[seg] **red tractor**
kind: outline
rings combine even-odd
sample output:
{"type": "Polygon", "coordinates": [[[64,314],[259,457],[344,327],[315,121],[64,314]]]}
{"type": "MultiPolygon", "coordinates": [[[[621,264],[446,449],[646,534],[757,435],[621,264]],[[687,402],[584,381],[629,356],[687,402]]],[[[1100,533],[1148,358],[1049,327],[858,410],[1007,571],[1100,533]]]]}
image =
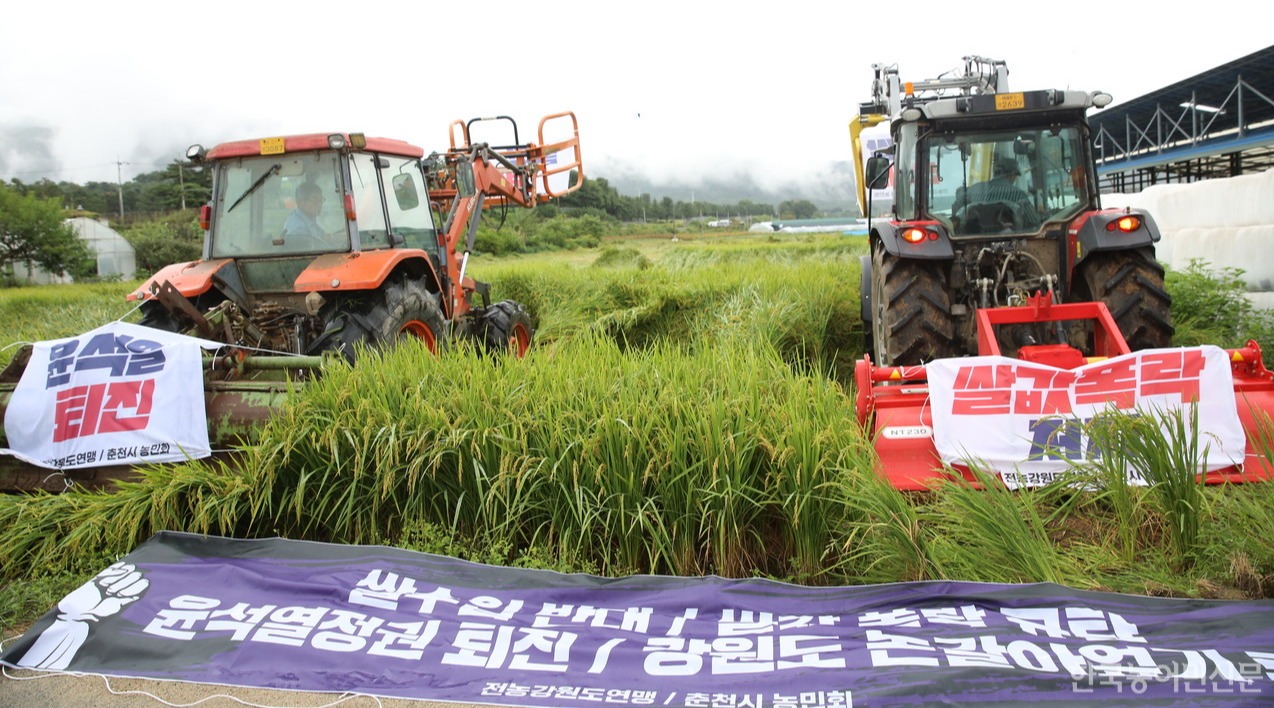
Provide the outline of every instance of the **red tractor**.
{"type": "Polygon", "coordinates": [[[452,123],[449,150],[427,156],[422,149],[402,141],[353,133],[313,134],[227,142],[208,150],[192,145],[187,158],[213,171],[213,199],[200,210],[200,223],[207,233],[201,260],[164,267],[128,297],[142,302],[142,325],[188,333],[247,349],[279,354],[312,355],[336,350],[351,358],[360,342],[377,348],[409,335],[434,351],[454,337],[469,338],[483,348],[524,354],[532,341],[532,322],[522,305],[509,299],[491,303],[488,285],[470,278],[467,268],[480,217],[487,207],[531,207],[576,190],[583,181],[577,121],[570,112],[547,116],[539,122],[538,142],[521,143],[514,120],[505,116],[452,123]],[[477,124],[512,132],[512,143],[500,146],[471,140],[477,124]]]}

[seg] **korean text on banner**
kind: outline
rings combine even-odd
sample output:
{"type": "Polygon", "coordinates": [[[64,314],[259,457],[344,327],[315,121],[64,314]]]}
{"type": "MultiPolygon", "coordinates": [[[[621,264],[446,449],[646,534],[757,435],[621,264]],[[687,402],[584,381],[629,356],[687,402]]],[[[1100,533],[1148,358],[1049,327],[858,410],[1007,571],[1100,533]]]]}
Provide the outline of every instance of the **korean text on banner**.
{"type": "Polygon", "coordinates": [[[179,461],[211,455],[203,395],[201,348],[215,345],[198,339],[123,322],[114,322],[79,336],[34,344],[31,357],[6,409],[4,424],[10,448],[1,450],[30,463],[52,469],[72,469],[108,465],[179,461]]]}
{"type": "Polygon", "coordinates": [[[1083,437],[1084,424],[1096,415],[1114,410],[1128,414],[1161,415],[1196,406],[1200,440],[1206,440],[1206,470],[1220,469],[1243,459],[1247,442],[1239,419],[1228,354],[1217,346],[1145,350],[1096,362],[1071,370],[997,356],[985,356],[937,360],[926,365],[934,424],[934,442],[942,461],[955,464],[977,463],[1002,475],[1016,472],[1015,479],[1035,479],[1044,483],[1095,453],[1083,437]]]}

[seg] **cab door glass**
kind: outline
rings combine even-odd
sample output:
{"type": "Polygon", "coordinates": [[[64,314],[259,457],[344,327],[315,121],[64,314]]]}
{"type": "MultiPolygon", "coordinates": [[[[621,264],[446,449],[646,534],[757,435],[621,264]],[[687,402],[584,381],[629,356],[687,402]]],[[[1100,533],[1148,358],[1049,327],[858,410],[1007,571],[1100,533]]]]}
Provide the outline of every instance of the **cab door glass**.
{"type": "Polygon", "coordinates": [[[387,187],[386,202],[391,233],[398,239],[400,244],[413,248],[436,248],[436,232],[425,186],[424,176],[417,160],[409,158],[388,157],[382,159],[382,181],[387,187]]]}
{"type": "Polygon", "coordinates": [[[384,248],[389,246],[388,229],[381,193],[376,162],[378,157],[372,154],[358,153],[350,156],[350,168],[351,188],[356,214],[356,224],[362,249],[384,248]]]}

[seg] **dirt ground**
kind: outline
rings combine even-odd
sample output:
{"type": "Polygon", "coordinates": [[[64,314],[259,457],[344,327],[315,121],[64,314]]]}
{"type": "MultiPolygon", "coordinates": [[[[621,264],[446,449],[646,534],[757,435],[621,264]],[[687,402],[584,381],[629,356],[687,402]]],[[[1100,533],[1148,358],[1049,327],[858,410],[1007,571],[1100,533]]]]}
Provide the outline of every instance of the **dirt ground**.
{"type": "Polygon", "coordinates": [[[107,679],[97,675],[67,675],[6,668],[0,683],[0,706],[18,708],[153,708],[157,706],[192,706],[196,704],[201,708],[242,708],[246,706],[268,708],[323,708],[329,706],[347,708],[457,708],[461,704],[340,694],[255,689],[177,682],[114,678],[107,679]]]}

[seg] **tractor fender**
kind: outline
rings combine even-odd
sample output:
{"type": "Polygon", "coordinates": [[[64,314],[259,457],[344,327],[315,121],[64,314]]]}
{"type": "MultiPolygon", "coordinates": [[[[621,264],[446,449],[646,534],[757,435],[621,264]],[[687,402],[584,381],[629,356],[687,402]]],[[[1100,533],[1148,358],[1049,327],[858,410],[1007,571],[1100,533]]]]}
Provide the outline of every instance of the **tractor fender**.
{"type": "Polygon", "coordinates": [[[881,243],[888,254],[895,257],[931,260],[949,260],[955,256],[946,228],[939,221],[893,222],[874,222],[871,231],[871,238],[881,243]],[[914,227],[924,229],[932,236],[914,244],[903,241],[899,238],[899,231],[914,227]]]}
{"type": "Polygon", "coordinates": [[[317,257],[294,281],[295,292],[365,291],[376,290],[397,270],[406,268],[415,278],[427,274],[435,285],[442,283],[426,251],[418,249],[401,249],[394,249],[328,254],[317,257]]]}
{"type": "Polygon", "coordinates": [[[192,299],[210,290],[213,278],[223,267],[232,262],[232,258],[211,260],[195,261],[168,265],[147,280],[137,289],[126,296],[128,301],[135,301],[153,299],[152,286],[166,281],[172,284],[180,294],[187,298],[192,299]]]}
{"type": "Polygon", "coordinates": [[[1106,209],[1086,213],[1070,224],[1067,233],[1074,265],[1080,263],[1091,253],[1098,251],[1125,250],[1146,247],[1160,240],[1161,234],[1155,222],[1149,213],[1140,209],[1106,209]],[[1141,222],[1139,228],[1126,232],[1120,231],[1115,224],[1120,218],[1129,215],[1140,217],[1141,222]]]}

